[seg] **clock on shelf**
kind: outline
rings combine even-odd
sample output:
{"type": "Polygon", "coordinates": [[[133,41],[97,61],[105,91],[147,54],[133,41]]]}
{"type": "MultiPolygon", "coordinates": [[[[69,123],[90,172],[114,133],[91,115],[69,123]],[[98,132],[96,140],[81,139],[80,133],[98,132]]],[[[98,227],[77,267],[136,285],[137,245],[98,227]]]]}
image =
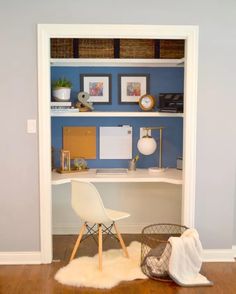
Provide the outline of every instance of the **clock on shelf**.
{"type": "Polygon", "coordinates": [[[149,111],[153,109],[155,105],[155,98],[153,96],[145,94],[146,95],[141,96],[139,100],[139,105],[141,109],[145,111],[149,111]]]}

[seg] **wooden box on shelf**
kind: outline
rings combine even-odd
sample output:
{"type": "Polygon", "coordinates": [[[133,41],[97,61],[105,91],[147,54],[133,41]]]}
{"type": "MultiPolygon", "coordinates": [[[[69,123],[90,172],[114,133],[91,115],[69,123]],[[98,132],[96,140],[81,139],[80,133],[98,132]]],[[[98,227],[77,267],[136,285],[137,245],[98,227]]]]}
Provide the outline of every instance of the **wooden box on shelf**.
{"type": "Polygon", "coordinates": [[[155,58],[155,40],[143,39],[121,39],[120,42],[120,58],[145,58],[150,59],[155,58]]]}
{"type": "Polygon", "coordinates": [[[79,50],[79,58],[114,58],[114,40],[112,39],[79,39],[78,52],[79,50]]]}
{"type": "Polygon", "coordinates": [[[160,58],[165,59],[176,59],[183,58],[184,56],[184,40],[160,40],[160,58]]]}
{"type": "Polygon", "coordinates": [[[73,58],[73,39],[71,38],[52,38],[51,41],[51,58],[73,58]]]}

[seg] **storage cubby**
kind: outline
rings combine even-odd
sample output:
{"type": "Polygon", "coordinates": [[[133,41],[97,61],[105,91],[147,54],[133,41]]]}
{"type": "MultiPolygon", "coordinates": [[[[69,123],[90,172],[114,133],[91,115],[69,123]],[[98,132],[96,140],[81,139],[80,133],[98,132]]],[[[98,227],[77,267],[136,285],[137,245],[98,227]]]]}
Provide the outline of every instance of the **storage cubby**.
{"type": "Polygon", "coordinates": [[[184,40],[137,39],[102,39],[88,38],[84,39],[74,38],[67,39],[63,38],[53,38],[51,41],[51,58],[105,58],[110,59],[114,58],[129,59],[153,59],[157,58],[172,59],[184,58],[184,40]]]}
{"type": "MultiPolygon", "coordinates": [[[[183,93],[184,85],[184,40],[111,39],[72,39],[66,44],[62,39],[61,43],[52,39],[51,44],[58,43],[58,48],[61,46],[68,46],[68,52],[71,52],[71,45],[73,48],[73,54],[70,58],[56,57],[55,48],[51,46],[51,81],[64,77],[71,81],[73,85],[71,95],[71,100],[73,104],[77,101],[77,94],[84,89],[81,88],[81,76],[86,74],[95,75],[103,74],[110,75],[111,91],[110,104],[94,103],[94,110],[90,112],[75,112],[71,113],[65,112],[52,112],[52,145],[55,149],[55,165],[59,167],[59,150],[63,148],[62,141],[62,128],[65,126],[95,126],[97,133],[97,140],[96,145],[97,155],[95,160],[87,160],[89,168],[108,167],[106,168],[115,167],[128,168],[128,160],[99,160],[99,126],[107,126],[130,125],[133,127],[133,141],[132,152],[134,157],[138,152],[137,147],[137,143],[140,136],[140,128],[150,126],[164,126],[163,141],[163,166],[175,169],[177,157],[182,156],[183,148],[183,127],[184,113],[162,113],[158,111],[159,107],[159,102],[158,98],[160,93],[183,93]],[[155,97],[156,105],[152,111],[142,111],[137,103],[120,103],[119,78],[120,75],[139,75],[137,74],[149,75],[149,94],[155,97]]],[[[158,160],[158,151],[150,156],[141,156],[137,166],[140,168],[147,168],[157,164],[158,160]]],[[[153,136],[158,140],[158,132],[153,131],[153,136]]]]}

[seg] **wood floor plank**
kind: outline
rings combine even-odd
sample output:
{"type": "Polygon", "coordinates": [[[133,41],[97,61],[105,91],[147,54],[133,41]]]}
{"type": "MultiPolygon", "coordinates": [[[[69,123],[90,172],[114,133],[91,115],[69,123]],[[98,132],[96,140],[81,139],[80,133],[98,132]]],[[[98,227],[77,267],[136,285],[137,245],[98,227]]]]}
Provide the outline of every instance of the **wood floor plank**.
{"type": "MultiPolygon", "coordinates": [[[[105,290],[89,288],[85,288],[71,287],[63,285],[54,280],[54,275],[59,269],[67,264],[76,238],[76,236],[54,236],[54,259],[60,259],[60,262],[54,262],[48,265],[32,265],[0,266],[0,294],[72,294],[76,293],[83,294],[105,294],[109,293],[114,294],[175,294],[236,294],[236,263],[203,263],[202,272],[210,280],[214,282],[214,287],[195,287],[187,288],[178,286],[174,282],[170,283],[150,280],[139,280],[128,282],[122,282],[117,286],[109,290],[105,290]]],[[[97,253],[97,244],[92,240],[88,239],[81,243],[78,256],[87,255],[91,256],[97,253]]],[[[114,240],[109,240],[104,243],[104,250],[112,248],[120,248],[120,244],[114,240]]],[[[140,240],[140,235],[123,235],[126,246],[133,240],[140,240]]]]}

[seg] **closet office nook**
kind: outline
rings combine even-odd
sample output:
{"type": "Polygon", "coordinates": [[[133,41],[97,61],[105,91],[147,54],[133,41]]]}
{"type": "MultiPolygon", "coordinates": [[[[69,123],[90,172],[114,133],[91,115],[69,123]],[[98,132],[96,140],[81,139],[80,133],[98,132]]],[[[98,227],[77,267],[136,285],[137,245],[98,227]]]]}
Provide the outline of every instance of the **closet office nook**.
{"type": "MultiPolygon", "coordinates": [[[[81,224],[70,206],[70,180],[74,178],[94,183],[103,196],[104,205],[109,208],[129,212],[131,216],[126,220],[120,222],[121,233],[140,234],[143,227],[153,223],[182,223],[182,213],[183,155],[185,86],[185,40],[155,39],[99,38],[50,38],[51,107],[52,182],[52,231],[54,243],[60,242],[60,235],[77,235],[81,224]],[[142,137],[152,139],[152,144],[146,144],[142,137]],[[59,93],[64,86],[68,88],[65,92],[59,93]]],[[[54,259],[60,258],[54,251],[54,259]]]]}

